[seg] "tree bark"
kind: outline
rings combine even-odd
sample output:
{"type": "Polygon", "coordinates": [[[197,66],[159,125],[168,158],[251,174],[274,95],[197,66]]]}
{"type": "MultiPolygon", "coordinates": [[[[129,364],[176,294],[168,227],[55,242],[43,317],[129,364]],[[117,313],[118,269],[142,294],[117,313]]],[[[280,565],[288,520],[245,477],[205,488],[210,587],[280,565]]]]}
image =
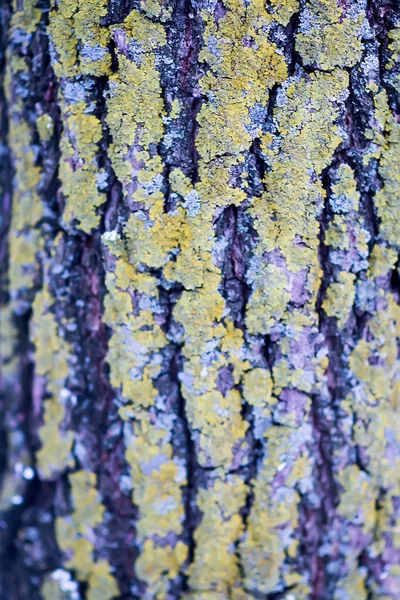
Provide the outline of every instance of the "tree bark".
{"type": "Polygon", "coordinates": [[[400,246],[399,109],[400,5],[391,0],[15,0],[1,3],[0,184],[2,208],[0,226],[1,419],[0,424],[0,598],[6,600],[192,599],[197,600],[363,600],[400,598],[400,383],[398,353],[400,330],[398,251],[400,246]]]}

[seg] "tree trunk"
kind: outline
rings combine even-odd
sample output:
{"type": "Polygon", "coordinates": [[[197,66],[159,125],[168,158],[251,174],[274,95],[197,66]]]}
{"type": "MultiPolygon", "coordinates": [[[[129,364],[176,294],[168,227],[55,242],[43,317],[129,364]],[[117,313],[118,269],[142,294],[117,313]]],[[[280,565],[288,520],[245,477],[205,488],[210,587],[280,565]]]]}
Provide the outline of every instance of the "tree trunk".
{"type": "Polygon", "coordinates": [[[1,379],[0,464],[2,491],[0,507],[0,600],[139,600],[269,600],[364,600],[400,598],[400,381],[397,352],[400,327],[398,253],[400,244],[399,107],[400,5],[390,0],[102,0],[3,0],[1,11],[0,181],[2,207],[0,226],[1,379]]]}

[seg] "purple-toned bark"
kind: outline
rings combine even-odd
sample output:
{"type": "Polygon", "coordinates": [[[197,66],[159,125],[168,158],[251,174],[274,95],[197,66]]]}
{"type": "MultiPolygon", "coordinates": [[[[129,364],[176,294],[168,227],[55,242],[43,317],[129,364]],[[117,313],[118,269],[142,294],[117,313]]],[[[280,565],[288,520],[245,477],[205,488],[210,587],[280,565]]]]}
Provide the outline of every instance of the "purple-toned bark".
{"type": "Polygon", "coordinates": [[[27,0],[6,2],[0,6],[0,367],[0,600],[131,600],[278,600],[363,600],[400,598],[400,386],[398,352],[400,328],[398,253],[400,236],[399,121],[399,7],[391,0],[198,0],[27,0]]]}

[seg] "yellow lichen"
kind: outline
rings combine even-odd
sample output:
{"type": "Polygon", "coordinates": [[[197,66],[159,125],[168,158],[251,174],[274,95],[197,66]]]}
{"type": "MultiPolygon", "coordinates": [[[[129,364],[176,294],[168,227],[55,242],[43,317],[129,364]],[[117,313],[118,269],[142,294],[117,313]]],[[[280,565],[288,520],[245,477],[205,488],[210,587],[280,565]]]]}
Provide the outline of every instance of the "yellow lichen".
{"type": "Polygon", "coordinates": [[[102,125],[97,117],[88,113],[89,108],[82,102],[75,104],[63,105],[64,129],[60,145],[62,154],[59,174],[62,184],[62,189],[66,202],[63,218],[67,224],[76,218],[82,231],[88,232],[99,224],[100,218],[96,213],[96,208],[106,201],[106,195],[100,191],[102,171],[98,166],[97,154],[99,149],[98,145],[102,136],[102,125]]]}
{"type": "Polygon", "coordinates": [[[375,106],[374,116],[375,120],[375,128],[365,130],[365,136],[373,142],[372,148],[366,154],[363,161],[367,165],[372,157],[379,160],[379,173],[382,180],[382,187],[376,192],[374,200],[380,222],[379,231],[381,238],[397,249],[400,232],[400,224],[398,207],[399,203],[400,177],[398,168],[399,156],[400,125],[390,111],[386,90],[380,90],[376,84],[370,84],[369,89],[374,93],[373,98],[375,106]]]}
{"type": "Polygon", "coordinates": [[[80,74],[100,76],[109,74],[111,59],[108,46],[110,35],[108,28],[100,24],[101,18],[107,15],[107,0],[60,0],[56,8],[50,12],[50,23],[48,29],[55,52],[53,63],[53,67],[58,77],[72,77],[80,74]]]}
{"type": "Polygon", "coordinates": [[[291,298],[288,271],[295,273],[307,272],[308,306],[312,307],[316,297],[320,272],[317,252],[319,241],[318,207],[323,192],[320,182],[312,182],[309,165],[317,176],[327,166],[334,150],[341,140],[337,127],[333,124],[338,111],[332,99],[344,93],[347,85],[347,75],[339,70],[335,75],[314,74],[307,78],[288,82],[285,89],[285,102],[276,112],[276,118],[281,136],[279,143],[269,133],[263,137],[263,149],[272,168],[266,177],[267,193],[260,199],[254,198],[251,210],[256,228],[260,236],[260,242],[256,250],[257,254],[279,250],[287,264],[286,270],[272,264],[264,267],[256,255],[250,274],[254,290],[250,298],[246,321],[251,332],[268,333],[275,324],[285,318],[285,312],[293,319],[293,312],[286,309],[291,298]],[[330,128],[326,128],[326,119],[333,123],[330,128]]]}
{"type": "Polygon", "coordinates": [[[351,522],[355,522],[362,525],[365,532],[371,531],[376,521],[375,506],[377,491],[367,474],[363,473],[356,465],[351,465],[346,468],[339,474],[338,479],[344,490],[341,496],[341,501],[338,510],[340,514],[344,516],[351,522]]]}
{"type": "Polygon", "coordinates": [[[173,548],[170,546],[156,547],[151,540],[147,540],[144,544],[142,552],[136,564],[136,570],[139,577],[148,583],[150,592],[157,598],[163,598],[170,578],[175,578],[179,573],[181,564],[184,562],[187,556],[187,546],[180,542],[173,548]]]}
{"type": "MultiPolygon", "coordinates": [[[[298,554],[298,502],[312,487],[313,462],[310,396],[326,389],[327,348],[319,348],[317,302],[322,273],[320,259],[322,205],[326,194],[321,178],[345,136],[339,124],[349,83],[347,68],[360,60],[363,11],[323,0],[307,3],[314,20],[309,31],[303,26],[296,46],[305,63],[330,72],[305,73],[299,69],[289,79],[284,57],[267,35],[277,21],[285,26],[298,8],[298,3],[227,0],[217,19],[211,8],[203,11],[205,41],[199,55],[204,73],[198,85],[204,97],[197,119],[200,128],[195,141],[198,158],[195,184],[175,164],[167,176],[161,153],[165,129],[180,115],[180,102],[166,95],[164,104],[159,69],[167,41],[165,23],[170,13],[163,3],[149,0],[120,23],[111,27],[119,67],[110,77],[106,94],[107,122],[112,138],[108,154],[131,214],[102,237],[107,257],[105,321],[112,329],[107,358],[124,428],[127,461],[132,475],[132,499],[138,509],[136,573],[150,598],[167,598],[172,580],[182,574],[189,550],[181,540],[184,517],[181,489],[187,484],[185,461],[177,459],[174,443],[174,412],[167,410],[157,384],[171,339],[162,326],[160,285],[180,284],[183,288],[172,309],[173,324],[182,332],[180,387],[185,403],[185,413],[200,465],[205,468],[207,483],[196,499],[202,518],[195,532],[195,556],[188,573],[191,598],[241,598],[280,591],[284,585],[293,587],[286,597],[309,598],[309,578],[291,567],[298,554]],[[249,201],[258,241],[246,278],[252,289],[245,316],[249,336],[274,335],[277,357],[270,369],[251,366],[249,342],[230,319],[228,306],[222,293],[221,240],[216,239],[215,220],[227,206],[249,201]],[[254,485],[255,497],[244,535],[241,514],[248,487],[229,471],[246,465],[248,424],[242,414],[243,398],[259,421],[257,435],[267,450],[254,485]],[[247,164],[249,149],[256,138],[261,138],[261,151],[268,166],[264,179],[264,195],[254,198],[249,194],[247,164]],[[265,113],[271,88],[281,83],[268,132],[254,115],[265,113]],[[230,389],[221,390],[220,375],[229,372],[230,389]],[[165,207],[165,189],[170,189],[174,207],[165,207]],[[215,551],[209,546],[210,537],[215,541],[215,551]],[[240,554],[243,576],[237,563],[240,554]]],[[[348,165],[340,165],[332,176],[332,193],[327,201],[333,215],[323,241],[340,268],[327,292],[323,308],[344,327],[355,300],[354,276],[367,263],[369,234],[357,220],[360,200],[353,171],[348,165]],[[345,260],[352,250],[357,256],[349,267],[345,260]]],[[[374,347],[359,343],[350,356],[350,370],[367,396],[384,393],[381,367],[365,368],[374,347]]],[[[341,507],[347,502],[349,480],[344,478],[339,518],[354,518],[341,507]]],[[[380,272],[393,256],[381,257],[376,249],[376,263],[367,276],[380,272]]],[[[393,233],[382,216],[384,239],[379,249],[392,244],[393,233]]],[[[392,373],[393,348],[382,346],[392,373]]],[[[373,339],[389,336],[393,324],[387,324],[373,339]]],[[[378,211],[385,212],[379,205],[393,200],[377,196],[378,211]]],[[[362,577],[353,586],[362,591],[362,577]]],[[[358,431],[355,436],[361,444],[364,435],[358,431]]],[[[383,457],[382,444],[376,452],[383,457]]]]}
{"type": "Polygon", "coordinates": [[[268,10],[270,11],[276,21],[282,25],[287,26],[291,18],[298,12],[300,4],[299,0],[268,0],[267,5],[268,10]]]}
{"type": "Polygon", "coordinates": [[[369,260],[369,273],[373,278],[385,275],[389,271],[393,269],[396,262],[398,258],[398,253],[390,248],[386,248],[377,244],[375,244],[371,252],[369,260]]]}
{"type": "Polygon", "coordinates": [[[360,196],[358,192],[353,171],[349,165],[341,164],[337,170],[335,183],[332,187],[332,192],[337,202],[345,203],[346,210],[358,210],[359,206],[359,200],[360,196]]]}
{"type": "Polygon", "coordinates": [[[52,138],[54,130],[54,124],[53,120],[51,116],[47,114],[43,114],[37,118],[36,122],[36,126],[38,130],[39,135],[42,142],[47,142],[52,138]]]}
{"type": "Polygon", "coordinates": [[[125,403],[120,409],[121,418],[131,423],[132,431],[127,438],[126,459],[131,468],[134,483],[133,500],[139,509],[139,519],[137,523],[137,539],[143,550],[136,565],[136,571],[139,577],[146,582],[150,591],[163,599],[170,579],[176,577],[186,557],[186,546],[180,542],[174,545],[153,548],[152,535],[163,537],[181,534],[184,515],[181,489],[186,483],[185,470],[181,462],[174,457],[169,428],[155,425],[148,410],[153,407],[158,395],[153,381],[160,372],[159,352],[167,343],[161,328],[155,323],[152,311],[144,308],[135,314],[131,295],[136,295],[140,306],[154,305],[158,294],[154,279],[149,275],[139,273],[122,257],[117,260],[115,272],[107,275],[108,294],[105,301],[105,321],[113,325],[113,333],[109,346],[108,358],[111,368],[111,384],[120,389],[125,403]]]}
{"type": "Polygon", "coordinates": [[[258,368],[254,368],[245,374],[243,385],[243,392],[245,400],[254,406],[262,408],[271,404],[275,404],[276,400],[272,395],[272,382],[269,370],[258,368]]]}
{"type": "Polygon", "coordinates": [[[400,443],[399,432],[400,418],[398,408],[398,370],[397,347],[400,331],[400,319],[399,308],[393,297],[380,292],[382,310],[378,311],[368,322],[369,339],[360,339],[350,358],[350,367],[359,384],[347,400],[349,408],[356,416],[353,426],[354,443],[362,449],[368,462],[367,472],[360,472],[357,466],[349,467],[340,476],[344,491],[343,498],[339,508],[348,518],[361,524],[365,534],[374,539],[372,551],[377,555],[382,552],[388,538],[397,541],[397,526],[391,517],[393,499],[400,493],[400,486],[397,475],[400,464],[397,455],[390,458],[392,445],[400,443]],[[385,496],[380,509],[376,510],[376,499],[379,489],[385,489],[385,496]]]}
{"type": "MultiPolygon", "coordinates": [[[[103,191],[107,186],[105,171],[99,168],[99,144],[102,138],[102,125],[95,113],[96,107],[90,94],[91,80],[87,79],[86,86],[80,77],[94,76],[99,77],[110,74],[111,57],[109,49],[110,35],[109,28],[101,24],[101,20],[107,15],[107,0],[60,0],[50,13],[50,21],[48,29],[53,50],[51,54],[53,68],[60,81],[60,99],[63,127],[61,146],[60,176],[66,205],[63,217],[66,224],[77,219],[77,227],[88,233],[99,224],[100,219],[95,210],[107,199],[103,191]],[[71,99],[71,85],[75,87],[75,93],[71,99]]],[[[45,125],[38,122],[39,134],[45,125]]]]}
{"type": "Polygon", "coordinates": [[[265,105],[268,99],[268,90],[277,82],[283,81],[287,74],[287,68],[283,57],[279,55],[274,44],[267,41],[262,34],[262,26],[271,22],[271,16],[254,1],[247,7],[239,0],[232,0],[226,4],[229,9],[224,17],[215,23],[213,18],[204,13],[207,26],[205,33],[205,47],[201,52],[199,58],[209,64],[211,70],[200,82],[202,90],[211,100],[203,105],[197,118],[200,128],[196,143],[200,155],[206,162],[226,154],[238,155],[249,147],[254,136],[249,130],[251,122],[249,110],[257,103],[265,105]],[[254,43],[244,45],[242,40],[246,37],[254,43]],[[212,52],[207,46],[213,42],[212,52]]]}
{"type": "Polygon", "coordinates": [[[347,321],[355,299],[355,291],[354,286],[355,278],[354,274],[343,271],[338,274],[336,282],[331,283],[326,292],[326,297],[323,302],[322,306],[328,316],[337,318],[338,328],[343,327],[347,321]]]}
{"type": "MultiPolygon", "coordinates": [[[[308,76],[290,78],[285,82],[274,116],[276,131],[262,136],[262,149],[270,168],[265,177],[266,191],[262,197],[253,199],[251,209],[259,239],[248,277],[253,289],[246,310],[246,324],[252,334],[277,332],[283,323],[285,333],[277,343],[282,356],[273,366],[272,400],[263,412],[265,419],[271,415],[281,426],[267,428],[265,434],[269,454],[254,483],[255,498],[244,540],[240,546],[247,590],[265,594],[278,590],[285,571],[285,554],[296,555],[297,504],[300,498],[292,487],[308,490],[312,469],[312,459],[304,443],[311,431],[307,422],[311,402],[305,394],[321,387],[327,362],[324,353],[316,360],[312,333],[318,318],[315,308],[321,274],[318,255],[320,226],[318,221],[324,192],[319,177],[330,161],[341,140],[340,132],[335,122],[339,114],[338,107],[346,96],[347,74],[339,70],[331,74],[315,73],[308,76]],[[292,403],[285,409],[285,390],[296,390],[296,405],[301,401],[303,409],[294,411],[292,403]]],[[[290,576],[296,576],[293,596],[306,599],[309,594],[307,578],[291,571],[290,576]]],[[[336,189],[336,194],[348,193],[354,198],[355,190],[349,191],[342,181],[342,189],[336,189]]]]}
{"type": "Polygon", "coordinates": [[[14,182],[15,193],[13,199],[13,207],[11,229],[13,233],[10,237],[10,285],[12,296],[16,297],[19,290],[32,287],[37,270],[36,256],[42,245],[40,234],[37,227],[42,215],[42,203],[37,191],[41,176],[41,170],[36,164],[35,154],[32,145],[32,134],[27,123],[23,120],[18,118],[18,106],[13,106],[12,111],[13,115],[10,121],[10,143],[15,171],[14,182]]]}
{"type": "Polygon", "coordinates": [[[93,555],[93,542],[94,530],[103,520],[104,507],[101,505],[99,495],[96,489],[96,474],[86,471],[79,471],[69,475],[74,512],[70,515],[56,518],[56,525],[57,538],[61,548],[67,558],[66,566],[76,571],[78,578],[88,582],[88,599],[93,600],[109,600],[118,594],[118,589],[114,579],[110,572],[110,566],[106,561],[102,560],[95,561],[93,555]]]}
{"type": "Polygon", "coordinates": [[[198,506],[203,514],[202,520],[194,535],[197,548],[194,562],[189,569],[189,580],[191,589],[198,592],[212,590],[219,592],[229,597],[231,589],[239,586],[241,580],[237,556],[234,550],[234,544],[241,534],[244,528],[244,524],[238,512],[243,505],[245,500],[247,488],[239,477],[230,476],[224,482],[217,480],[212,488],[199,490],[198,499],[198,506]],[[208,542],[212,539],[213,543],[208,542]]]}
{"type": "MultiPolygon", "coordinates": [[[[385,68],[389,70],[396,69],[400,62],[400,28],[397,27],[388,32],[388,36],[390,40],[389,48],[391,55],[389,60],[385,68]]],[[[400,74],[395,71],[390,78],[391,85],[400,93],[400,74]]]]}
{"type": "Polygon", "coordinates": [[[383,187],[375,194],[375,203],[380,221],[380,235],[392,245],[397,248],[399,247],[400,231],[399,205],[400,191],[400,175],[398,167],[400,156],[400,126],[397,122],[394,117],[390,116],[387,125],[387,143],[380,159],[379,171],[383,181],[383,187]]]}
{"type": "MultiPolygon", "coordinates": [[[[297,524],[297,505],[299,497],[292,487],[295,480],[301,487],[303,479],[305,487],[311,472],[310,460],[306,453],[294,462],[292,461],[304,443],[295,430],[284,427],[271,429],[267,435],[268,455],[257,478],[253,483],[255,495],[254,505],[248,519],[244,540],[240,545],[240,554],[245,574],[244,586],[248,591],[266,594],[273,591],[279,583],[281,567],[285,557],[285,550],[288,552],[294,539],[292,536],[297,524]],[[273,481],[279,473],[283,474],[286,485],[276,486],[273,481]]],[[[307,426],[303,424],[303,435],[307,434],[307,426]]],[[[303,581],[300,575],[299,581],[303,581]]]]}
{"type": "Polygon", "coordinates": [[[37,0],[24,0],[23,4],[17,0],[13,0],[13,13],[11,21],[11,29],[19,29],[29,34],[33,34],[41,18],[42,13],[41,9],[37,7],[37,0]]]}
{"type": "Polygon", "coordinates": [[[45,287],[36,297],[33,306],[33,318],[31,326],[31,338],[35,346],[35,362],[36,376],[44,379],[46,388],[52,396],[44,402],[44,423],[38,432],[43,445],[37,453],[38,467],[40,474],[46,478],[53,477],[68,466],[73,466],[71,451],[73,440],[73,433],[69,431],[64,431],[60,428],[65,415],[64,401],[65,397],[62,392],[64,388],[64,383],[68,374],[68,367],[69,347],[66,341],[59,335],[57,323],[51,311],[52,300],[48,291],[45,287]]]}
{"type": "Polygon", "coordinates": [[[17,358],[15,354],[18,338],[18,332],[13,321],[13,317],[11,305],[9,304],[0,307],[0,363],[3,376],[5,381],[7,381],[9,377],[16,373],[17,363],[17,358]]]}
{"type": "Polygon", "coordinates": [[[330,70],[336,67],[352,67],[360,60],[362,52],[361,37],[361,28],[365,15],[356,5],[357,13],[346,15],[339,1],[313,0],[308,0],[307,5],[308,10],[307,17],[307,23],[304,28],[300,27],[300,31],[296,36],[296,48],[306,65],[315,65],[325,70],[330,70]],[[312,25],[307,24],[309,20],[312,25]]]}

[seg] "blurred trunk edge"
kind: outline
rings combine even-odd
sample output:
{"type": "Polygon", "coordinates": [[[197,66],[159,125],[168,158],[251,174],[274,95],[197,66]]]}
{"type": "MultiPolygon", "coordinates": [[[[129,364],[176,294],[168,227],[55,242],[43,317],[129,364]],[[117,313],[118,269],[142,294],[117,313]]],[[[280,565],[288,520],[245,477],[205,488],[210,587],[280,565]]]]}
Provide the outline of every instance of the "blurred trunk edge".
{"type": "Polygon", "coordinates": [[[0,229],[0,600],[400,600],[400,437],[399,310],[400,184],[399,167],[400,5],[390,0],[3,0],[0,9],[0,180],[1,202],[0,229]]]}

